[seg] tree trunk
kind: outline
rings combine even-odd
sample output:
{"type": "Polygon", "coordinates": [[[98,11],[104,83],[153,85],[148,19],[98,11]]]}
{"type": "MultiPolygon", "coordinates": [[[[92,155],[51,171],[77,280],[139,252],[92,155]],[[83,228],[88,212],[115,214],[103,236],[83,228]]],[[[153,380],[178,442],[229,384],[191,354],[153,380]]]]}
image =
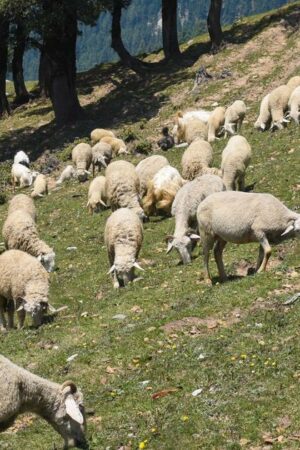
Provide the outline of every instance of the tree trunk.
{"type": "Polygon", "coordinates": [[[23,58],[25,50],[26,44],[26,37],[24,27],[21,22],[17,24],[17,28],[15,34],[16,43],[13,50],[12,69],[13,78],[15,91],[16,96],[14,102],[15,104],[19,105],[29,102],[30,97],[25,85],[23,71],[23,58]]]}
{"type": "Polygon", "coordinates": [[[179,57],[180,51],[178,42],[177,25],[177,0],[162,0],[162,21],[163,43],[163,48],[166,59],[175,59],[179,57]]]}
{"type": "Polygon", "coordinates": [[[223,40],[223,35],[221,25],[221,18],[222,0],[211,0],[210,7],[208,15],[207,20],[208,31],[210,36],[211,42],[211,52],[216,53],[222,44],[223,40]]]}
{"type": "Polygon", "coordinates": [[[9,24],[6,18],[0,15],[0,118],[5,115],[10,113],[9,104],[6,95],[6,76],[7,70],[8,48],[9,24]]]}
{"type": "Polygon", "coordinates": [[[71,7],[64,3],[58,0],[43,0],[45,16],[50,18],[43,36],[44,40],[44,48],[46,80],[46,87],[49,91],[55,115],[56,121],[58,126],[62,126],[70,122],[74,122],[83,116],[83,111],[79,103],[76,88],[76,50],[77,28],[77,15],[75,6],[71,7]],[[57,20],[58,10],[61,15],[59,20],[57,20]]]}
{"type": "Polygon", "coordinates": [[[44,48],[41,48],[40,54],[39,67],[39,95],[42,97],[48,98],[50,95],[48,87],[50,83],[49,84],[49,80],[47,80],[47,74],[48,76],[50,70],[47,63],[47,58],[45,54],[44,48]]]}

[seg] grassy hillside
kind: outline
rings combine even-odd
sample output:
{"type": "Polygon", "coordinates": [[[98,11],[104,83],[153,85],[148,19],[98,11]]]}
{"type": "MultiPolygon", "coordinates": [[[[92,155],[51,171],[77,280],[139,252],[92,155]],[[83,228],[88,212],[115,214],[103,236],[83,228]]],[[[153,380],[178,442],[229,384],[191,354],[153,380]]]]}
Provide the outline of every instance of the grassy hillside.
{"type": "MultiPolygon", "coordinates": [[[[299,241],[291,240],[274,247],[267,273],[246,277],[247,270],[255,266],[258,245],[227,246],[223,256],[231,280],[219,285],[215,263],[210,259],[215,284],[209,288],[203,281],[201,248],[196,249],[192,265],[179,266],[177,254],[166,255],[165,236],[174,230],[174,219],[153,218],[146,224],[140,262],[145,269],[142,279],[123,290],[113,291],[103,239],[104,226],[110,211],[90,217],[85,209],[88,185],[72,182],[37,202],[39,234],[57,251],[57,269],[51,276],[50,302],[57,307],[69,305],[54,321],[35,331],[29,327],[0,336],[0,352],[33,372],[60,382],[72,378],[83,390],[87,409],[91,412],[88,418],[88,435],[92,449],[150,449],[169,450],[265,448],[284,449],[299,449],[300,396],[299,343],[300,302],[288,307],[283,302],[300,288],[299,241]],[[153,394],[172,388],[168,396],[152,399],[153,394]],[[72,362],[67,362],[67,357],[78,354],[72,362]],[[73,253],[67,250],[70,245],[78,248],[73,253]],[[198,389],[202,390],[196,398],[191,393],[198,389]]],[[[184,58],[182,65],[168,67],[167,72],[142,80],[118,65],[106,65],[81,75],[79,81],[80,100],[85,107],[86,119],[76,126],[56,131],[49,103],[40,101],[34,102],[0,123],[0,157],[5,161],[18,149],[29,151],[38,168],[44,151],[51,150],[63,161],[67,159],[74,142],[88,139],[89,132],[98,125],[113,128],[123,137],[132,132],[137,138],[134,144],[145,146],[156,139],[163,124],[171,123],[174,112],[185,107],[211,107],[215,101],[225,106],[237,98],[244,99],[249,108],[243,133],[253,148],[253,159],[246,178],[247,184],[255,184],[255,192],[271,192],[292,209],[299,210],[300,128],[291,123],[284,131],[274,133],[254,131],[253,124],[262,95],[299,72],[300,40],[299,28],[285,27],[281,19],[291,20],[299,11],[299,2],[267,16],[256,16],[243,21],[227,32],[228,47],[215,57],[205,53],[208,47],[207,36],[202,36],[183,46],[184,58]],[[212,75],[229,68],[233,75],[225,80],[214,80],[204,85],[196,98],[191,93],[195,72],[203,64],[212,75]]],[[[22,416],[15,426],[0,436],[0,449],[51,449],[61,446],[60,437],[43,421],[32,416],[22,416]]],[[[179,168],[183,149],[171,149],[166,155],[171,163],[179,168]]],[[[221,140],[214,145],[215,165],[220,165],[220,155],[227,141],[221,140]]],[[[8,161],[1,165],[2,182],[8,178],[8,161]]],[[[7,204],[0,207],[0,228],[5,220],[7,204]]],[[[136,164],[139,158],[127,157],[136,164]]],[[[7,185],[8,198],[13,195],[7,185]]],[[[149,59],[160,59],[157,53],[149,59]]]]}

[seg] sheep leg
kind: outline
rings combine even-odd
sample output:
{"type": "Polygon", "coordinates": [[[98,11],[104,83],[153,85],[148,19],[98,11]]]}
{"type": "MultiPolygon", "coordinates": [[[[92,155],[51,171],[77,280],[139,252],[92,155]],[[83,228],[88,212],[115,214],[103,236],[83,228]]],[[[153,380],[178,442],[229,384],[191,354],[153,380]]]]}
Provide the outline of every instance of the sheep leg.
{"type": "Polygon", "coordinates": [[[4,305],[5,299],[1,298],[0,299],[0,331],[5,332],[6,330],[6,320],[4,312],[4,305]]]}
{"type": "Polygon", "coordinates": [[[202,236],[200,232],[201,238],[201,240],[203,248],[203,252],[204,270],[204,277],[206,282],[210,282],[211,284],[211,277],[209,269],[209,261],[210,251],[213,247],[214,243],[214,238],[211,236],[205,234],[205,237],[202,238],[202,236]]]}
{"type": "Polygon", "coordinates": [[[260,244],[262,248],[263,252],[263,259],[261,264],[257,271],[257,273],[260,273],[266,270],[266,267],[269,259],[271,255],[271,248],[268,241],[266,237],[264,237],[260,240],[260,244]]]}
{"type": "Polygon", "coordinates": [[[264,253],[263,247],[260,244],[259,251],[256,267],[256,270],[257,272],[260,267],[263,261],[264,253]]]}
{"type": "Polygon", "coordinates": [[[220,278],[221,281],[223,282],[227,280],[227,278],[224,267],[222,255],[227,242],[220,238],[219,237],[214,248],[214,254],[215,260],[217,265],[220,278]]]}
{"type": "Polygon", "coordinates": [[[245,177],[244,175],[240,175],[237,181],[238,190],[240,191],[244,191],[245,189],[245,177]]]}
{"type": "Polygon", "coordinates": [[[9,301],[7,306],[8,322],[8,329],[13,329],[14,327],[14,314],[15,310],[14,303],[13,301],[9,301]]]}
{"type": "Polygon", "coordinates": [[[95,176],[95,165],[96,164],[92,163],[92,169],[93,179],[95,176]]]}
{"type": "Polygon", "coordinates": [[[24,309],[21,309],[23,310],[17,311],[18,323],[18,329],[22,329],[24,325],[25,317],[26,313],[24,309]]]}

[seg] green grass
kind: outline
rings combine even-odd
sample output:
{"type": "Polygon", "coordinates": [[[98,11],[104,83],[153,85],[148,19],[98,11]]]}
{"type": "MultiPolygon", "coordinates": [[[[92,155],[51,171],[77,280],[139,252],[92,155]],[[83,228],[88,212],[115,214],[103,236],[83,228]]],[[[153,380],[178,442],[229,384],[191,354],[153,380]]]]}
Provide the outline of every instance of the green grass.
{"type": "MultiPolygon", "coordinates": [[[[141,264],[145,269],[143,279],[120,291],[114,290],[107,272],[109,267],[103,240],[104,225],[110,211],[90,217],[85,209],[88,185],[71,183],[37,202],[39,234],[56,250],[57,270],[51,275],[50,302],[57,307],[68,304],[68,309],[59,315],[54,322],[34,331],[27,325],[23,331],[14,331],[0,337],[0,351],[17,363],[40,375],[59,382],[72,378],[83,389],[86,407],[95,413],[88,420],[88,436],[92,449],[118,449],[122,444],[136,450],[145,441],[145,448],[161,450],[188,449],[219,449],[262,448],[267,432],[274,440],[273,449],[297,449],[299,432],[299,335],[300,303],[285,308],[282,303],[299,288],[299,242],[293,239],[273,248],[272,260],[278,262],[264,274],[235,278],[224,284],[217,283],[217,271],[212,257],[211,267],[216,283],[211,288],[203,283],[201,248],[196,249],[192,265],[180,266],[176,254],[166,255],[165,236],[174,230],[174,220],[155,218],[145,225],[144,242],[140,256],[141,264]],[[197,317],[199,325],[175,328],[168,334],[162,326],[189,317],[197,317]],[[167,388],[179,389],[165,397],[153,400],[152,394],[167,388]],[[66,359],[75,352],[79,356],[69,364],[66,359]],[[202,391],[198,397],[193,397],[192,392],[200,387],[202,391]],[[125,314],[125,320],[113,319],[116,314],[125,314]],[[291,421],[288,427],[281,422],[286,416],[291,421]],[[68,246],[77,246],[76,252],[67,251],[68,246]]],[[[38,101],[26,108],[21,108],[11,117],[0,123],[0,146],[13,153],[19,146],[37,156],[47,149],[56,150],[59,158],[65,161],[75,140],[86,138],[95,125],[113,126],[123,135],[133,132],[143,144],[157,135],[158,131],[177,109],[204,103],[211,96],[216,96],[220,104],[225,104],[241,96],[246,96],[249,109],[249,122],[242,128],[253,149],[253,159],[246,178],[247,184],[255,183],[255,192],[271,192],[294,210],[299,208],[299,156],[300,128],[290,124],[282,133],[259,133],[253,129],[253,120],[258,110],[260,97],[253,90],[256,84],[266,85],[284,76],[280,63],[285,47],[271,54],[278,64],[270,72],[240,88],[230,80],[210,82],[202,87],[199,101],[190,95],[195,70],[206,60],[207,55],[199,56],[189,65],[168,69],[170,73],[156,75],[143,82],[117,65],[108,65],[80,76],[79,89],[86,89],[81,99],[86,100],[88,88],[95,89],[100,80],[120,80],[122,86],[86,106],[87,118],[75,127],[56,131],[49,106],[38,101]],[[186,93],[175,106],[171,98],[182,92],[186,93]],[[223,91],[224,86],[231,86],[229,91],[223,91]]],[[[61,439],[43,420],[36,419],[16,433],[2,433],[0,440],[0,449],[53,449],[53,443],[61,446],[61,439]]],[[[237,265],[242,259],[255,266],[258,245],[229,246],[224,251],[225,266],[230,275],[236,274],[237,265]]],[[[210,71],[218,71],[234,53],[242,50],[244,44],[234,44],[210,60],[210,71]]],[[[234,61],[229,69],[242,76],[261,55],[258,48],[243,61],[234,61]]],[[[179,168],[183,149],[172,149],[166,155],[171,163],[179,168]]],[[[221,140],[214,145],[215,165],[219,165],[225,141],[221,140]]],[[[240,26],[257,24],[259,33],[262,16],[245,20],[240,26]]],[[[286,48],[293,48],[299,36],[299,32],[287,37],[286,48]]],[[[193,39],[191,56],[206,39],[193,39]]],[[[7,205],[0,205],[0,228],[5,220],[7,205]]],[[[8,164],[1,166],[4,175],[8,170],[8,164]]],[[[138,157],[129,157],[136,164],[138,157]]]]}

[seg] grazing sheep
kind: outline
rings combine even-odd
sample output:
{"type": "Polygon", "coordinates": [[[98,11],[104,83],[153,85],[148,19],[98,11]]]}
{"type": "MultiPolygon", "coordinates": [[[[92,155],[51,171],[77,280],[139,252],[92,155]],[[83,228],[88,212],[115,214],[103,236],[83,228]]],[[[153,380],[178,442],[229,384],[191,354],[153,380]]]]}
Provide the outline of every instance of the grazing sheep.
{"type": "Polygon", "coordinates": [[[54,270],[55,262],[55,254],[52,248],[49,247],[44,241],[39,238],[35,223],[31,215],[23,210],[20,209],[15,211],[9,215],[4,223],[2,231],[3,238],[5,243],[6,249],[18,249],[28,253],[31,255],[36,257],[43,265],[48,272],[52,272],[54,270]]]}
{"type": "Polygon", "coordinates": [[[127,147],[125,143],[122,139],[115,138],[115,137],[106,136],[102,138],[100,142],[102,143],[106,143],[110,145],[112,149],[113,156],[115,156],[123,154],[129,154],[127,147]]]}
{"type": "Polygon", "coordinates": [[[40,326],[42,322],[44,314],[48,308],[49,275],[38,260],[25,252],[18,250],[8,250],[0,255],[0,271],[1,275],[0,284],[0,331],[13,328],[14,324],[14,311],[17,310],[18,322],[18,328],[23,328],[25,317],[26,312],[31,315],[34,327],[40,326]],[[8,317],[8,323],[4,315],[6,310],[8,317]]]}
{"type": "Polygon", "coordinates": [[[113,213],[108,219],[106,223],[104,235],[105,242],[107,249],[110,266],[109,274],[112,274],[113,280],[113,284],[115,288],[123,287],[129,282],[134,280],[134,268],[143,270],[136,261],[140,251],[143,239],[143,227],[137,215],[131,210],[127,208],[121,208],[113,213]]]}
{"type": "Polygon", "coordinates": [[[173,147],[174,147],[175,143],[173,136],[170,135],[168,127],[164,127],[162,130],[162,135],[163,137],[158,141],[158,145],[161,149],[165,151],[173,147]]]}
{"type": "Polygon", "coordinates": [[[153,180],[148,183],[146,195],[143,200],[143,206],[144,210],[148,216],[153,215],[161,211],[165,214],[170,215],[172,204],[176,194],[180,188],[185,183],[178,171],[174,167],[168,166],[164,166],[154,175],[153,180]]]}
{"type": "Polygon", "coordinates": [[[208,129],[207,124],[199,119],[195,118],[191,118],[185,121],[182,116],[178,112],[177,123],[177,128],[176,132],[174,136],[176,143],[185,142],[189,144],[197,138],[201,138],[207,141],[208,133],[208,129]]]}
{"type": "Polygon", "coordinates": [[[234,134],[241,129],[242,124],[245,116],[246,114],[246,106],[244,102],[240,100],[236,100],[232,105],[228,107],[225,113],[225,123],[224,125],[225,133],[234,134]]]}
{"type": "Polygon", "coordinates": [[[263,131],[270,127],[271,121],[271,115],[269,107],[269,98],[270,94],[266,94],[268,95],[264,96],[261,102],[259,115],[256,121],[254,126],[256,129],[260,129],[263,131]]]}
{"type": "Polygon", "coordinates": [[[227,190],[244,190],[245,186],[245,172],[250,162],[252,153],[251,152],[251,148],[247,140],[242,136],[237,135],[230,138],[227,145],[223,151],[222,156],[222,161],[221,165],[223,181],[227,190]]]}
{"type": "Polygon", "coordinates": [[[191,181],[196,177],[202,174],[202,169],[208,167],[212,164],[213,156],[213,151],[211,145],[203,139],[196,139],[185,151],[182,156],[181,162],[183,178],[191,181]]]}
{"type": "Polygon", "coordinates": [[[13,424],[18,415],[27,412],[35,413],[43,418],[61,435],[64,440],[64,450],[72,447],[83,448],[87,448],[87,442],[85,436],[86,426],[84,409],[83,404],[83,395],[72,381],[66,381],[61,385],[40,377],[14,364],[0,354],[0,431],[6,429],[13,424]]]}
{"type": "Polygon", "coordinates": [[[95,175],[95,169],[96,165],[98,168],[98,172],[100,172],[102,166],[105,169],[110,162],[112,158],[112,149],[111,145],[104,142],[100,142],[98,143],[92,147],[92,160],[93,178],[95,175]]]}
{"type": "Polygon", "coordinates": [[[76,172],[75,168],[71,165],[67,165],[56,182],[57,185],[61,184],[66,181],[70,180],[71,178],[75,178],[76,174],[76,172]]]}
{"type": "Polygon", "coordinates": [[[163,156],[157,155],[153,155],[146,158],[139,162],[135,169],[138,175],[140,182],[140,195],[142,199],[147,192],[147,188],[148,182],[152,180],[155,174],[163,167],[169,165],[168,159],[163,156]]]}
{"type": "Polygon", "coordinates": [[[16,153],[14,157],[14,164],[21,164],[29,168],[30,161],[28,156],[24,151],[20,151],[16,153]]]}
{"type": "Polygon", "coordinates": [[[226,109],[223,107],[216,107],[210,116],[208,120],[208,142],[214,142],[216,138],[216,137],[220,132],[222,127],[223,127],[225,120],[225,113],[226,109]]]}
{"type": "Polygon", "coordinates": [[[288,104],[291,93],[292,92],[291,88],[286,85],[281,85],[272,91],[269,95],[269,108],[272,120],[271,128],[272,130],[276,128],[280,130],[283,129],[283,123],[288,122],[288,121],[284,116],[288,109],[288,104]]]}
{"type": "Polygon", "coordinates": [[[15,162],[12,166],[11,172],[11,176],[14,192],[16,184],[19,184],[20,188],[26,187],[27,186],[31,186],[34,179],[34,175],[29,168],[28,168],[22,164],[16,163],[15,162]]]}
{"type": "Polygon", "coordinates": [[[92,214],[100,210],[102,206],[106,208],[107,207],[106,202],[106,181],[104,176],[99,176],[92,180],[90,184],[88,194],[88,200],[87,207],[91,215],[92,214]]]}
{"type": "Polygon", "coordinates": [[[214,249],[214,254],[220,277],[222,281],[226,280],[226,276],[222,258],[222,253],[227,242],[239,244],[254,242],[259,242],[260,246],[259,255],[257,263],[257,272],[261,272],[265,270],[271,253],[271,248],[269,243],[277,243],[285,239],[293,236],[295,232],[300,232],[300,215],[290,210],[285,206],[276,198],[270,194],[258,193],[227,192],[213,194],[205,199],[198,207],[197,216],[201,241],[203,248],[205,271],[206,279],[211,279],[209,271],[209,253],[216,241],[214,249]]]}
{"type": "Polygon", "coordinates": [[[48,195],[48,182],[46,176],[42,174],[39,174],[36,179],[35,179],[33,192],[31,193],[31,197],[34,198],[39,198],[44,196],[45,194],[48,195]]]}
{"type": "Polygon", "coordinates": [[[220,177],[213,175],[203,175],[185,184],[176,194],[172,207],[172,214],[175,218],[175,230],[173,235],[168,237],[168,245],[167,254],[173,249],[176,249],[180,254],[183,264],[187,264],[191,262],[191,256],[193,249],[200,237],[198,234],[198,227],[196,214],[198,206],[205,198],[213,193],[225,190],[225,187],[220,177]]]}
{"type": "Polygon", "coordinates": [[[76,167],[76,172],[79,182],[83,182],[87,180],[87,176],[90,174],[89,169],[92,163],[92,149],[90,145],[85,143],[80,143],[73,148],[72,153],[72,161],[76,167]]]}
{"type": "Polygon", "coordinates": [[[90,137],[93,144],[94,142],[94,144],[100,141],[101,141],[101,139],[107,136],[111,137],[115,137],[115,135],[112,131],[104,129],[99,128],[92,130],[90,137]]]}
{"type": "MultiPolygon", "coordinates": [[[[181,118],[183,122],[187,122],[191,119],[196,119],[200,120],[206,124],[208,123],[209,118],[211,114],[211,112],[204,110],[196,110],[192,111],[188,111],[183,113],[182,112],[178,112],[175,119],[175,124],[172,130],[172,134],[175,138],[177,137],[178,129],[178,120],[179,116],[181,118]]],[[[178,143],[177,139],[175,139],[175,142],[178,143]]]]}
{"type": "Polygon", "coordinates": [[[288,105],[289,109],[289,116],[294,120],[297,125],[299,125],[300,107],[300,85],[293,90],[293,91],[289,99],[288,105]]]}
{"type": "Polygon", "coordinates": [[[127,208],[131,209],[139,216],[141,220],[146,220],[146,217],[140,204],[139,189],[140,187],[139,178],[136,172],[133,164],[123,160],[112,162],[106,169],[106,198],[111,206],[112,212],[119,208],[127,208]]]}
{"type": "Polygon", "coordinates": [[[33,200],[28,196],[24,194],[20,194],[16,195],[9,201],[8,216],[17,210],[23,210],[31,216],[34,221],[36,221],[37,215],[35,206],[33,200]]]}

